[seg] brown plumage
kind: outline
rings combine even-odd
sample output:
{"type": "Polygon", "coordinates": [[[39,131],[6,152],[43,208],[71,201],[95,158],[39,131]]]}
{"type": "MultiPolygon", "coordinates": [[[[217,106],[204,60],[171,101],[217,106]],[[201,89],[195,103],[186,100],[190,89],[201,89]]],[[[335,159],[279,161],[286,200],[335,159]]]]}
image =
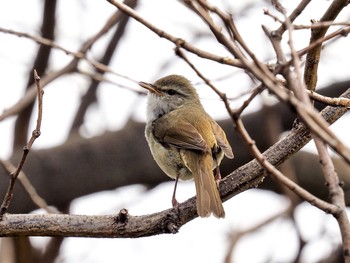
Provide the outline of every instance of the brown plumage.
{"type": "MultiPolygon", "coordinates": [[[[215,179],[221,178],[218,167],[222,159],[224,154],[229,158],[233,158],[232,150],[221,127],[206,113],[200,102],[197,92],[188,80],[181,76],[175,75],[171,75],[158,80],[153,84],[149,84],[141,82],[140,85],[150,91],[149,93],[147,111],[147,122],[145,134],[154,158],[162,170],[170,177],[176,179],[188,180],[194,178],[196,188],[197,200],[197,212],[200,217],[208,217],[212,212],[216,217],[223,218],[225,214],[218,191],[215,179]],[[215,171],[215,178],[213,171],[215,171]]],[[[176,205],[175,192],[174,190],[173,199],[173,205],[176,205]]]]}

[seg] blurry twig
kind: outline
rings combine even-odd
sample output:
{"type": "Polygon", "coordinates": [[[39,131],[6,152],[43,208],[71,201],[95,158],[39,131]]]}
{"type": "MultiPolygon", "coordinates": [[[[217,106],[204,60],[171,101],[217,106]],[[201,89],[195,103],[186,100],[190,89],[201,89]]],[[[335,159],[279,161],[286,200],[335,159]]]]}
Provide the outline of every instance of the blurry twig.
{"type": "MultiPolygon", "coordinates": [[[[41,37],[33,36],[29,34],[15,31],[8,29],[0,28],[0,32],[12,34],[21,37],[25,37],[34,41],[42,45],[48,45],[52,47],[60,50],[64,52],[69,55],[73,55],[73,59],[65,66],[59,70],[51,73],[47,75],[41,79],[41,86],[44,87],[56,79],[63,75],[71,73],[76,72],[78,68],[78,64],[80,60],[84,60],[96,68],[104,72],[112,73],[117,76],[128,80],[134,82],[138,82],[131,79],[126,76],[119,74],[101,63],[88,59],[85,54],[89,51],[94,43],[95,43],[113,27],[117,22],[122,13],[117,11],[110,17],[102,28],[94,35],[90,38],[85,41],[81,46],[78,52],[73,52],[64,48],[60,46],[56,43],[50,40],[41,37]]],[[[33,85],[22,98],[14,105],[10,108],[3,112],[0,116],[0,121],[18,113],[20,111],[34,100],[36,95],[36,89],[33,85]]]]}
{"type": "MultiPolygon", "coordinates": [[[[104,72],[113,74],[119,77],[125,78],[132,81],[137,82],[129,78],[116,72],[109,67],[97,61],[90,59],[86,57],[86,52],[91,48],[92,44],[96,41],[102,36],[101,32],[94,37],[90,39],[82,45],[82,48],[78,52],[74,52],[67,49],[59,45],[55,42],[51,40],[42,37],[36,36],[21,32],[9,29],[1,28],[0,26],[0,32],[6,33],[30,39],[34,41],[39,44],[44,45],[51,46],[51,47],[62,51],[68,55],[72,56],[77,60],[83,60],[97,69],[104,72]]],[[[102,34],[106,33],[104,29],[102,34]]],[[[113,25],[109,25],[109,27],[111,26],[113,25]]]]}
{"type": "Polygon", "coordinates": [[[41,132],[42,113],[43,103],[43,90],[40,84],[40,78],[34,69],[34,76],[35,84],[37,88],[38,104],[38,114],[37,119],[36,126],[32,133],[32,135],[27,145],[23,147],[23,153],[20,161],[15,171],[10,174],[10,180],[9,185],[1,206],[0,211],[0,220],[2,220],[4,214],[7,210],[11,202],[13,196],[13,192],[16,180],[22,169],[27,157],[30,150],[35,140],[40,136],[41,132]]]}
{"type": "MultiPolygon", "coordinates": [[[[32,118],[34,105],[34,100],[21,110],[18,114],[15,122],[14,131],[13,150],[16,151],[20,148],[27,143],[30,120],[32,118]]],[[[55,35],[56,19],[57,0],[44,0],[43,8],[43,12],[41,26],[41,36],[47,39],[54,40],[55,35]]],[[[32,67],[29,71],[27,83],[25,87],[26,90],[30,89],[34,83],[34,79],[31,73],[32,73],[35,68],[39,76],[45,75],[49,62],[52,49],[52,46],[43,45],[39,45],[32,67]]]]}
{"type": "Polygon", "coordinates": [[[238,231],[233,231],[229,234],[228,238],[229,240],[229,244],[225,258],[224,262],[226,263],[230,263],[232,262],[232,258],[235,247],[240,239],[244,236],[252,233],[267,225],[280,218],[288,214],[290,210],[290,206],[288,208],[270,217],[269,217],[261,222],[247,229],[238,231]]]}
{"type": "MultiPolygon", "coordinates": [[[[49,206],[43,198],[39,196],[39,195],[34,187],[26,175],[23,171],[20,171],[19,176],[18,174],[18,179],[22,185],[25,190],[28,194],[32,200],[38,207],[39,208],[43,209],[49,213],[55,213],[59,212],[55,209],[49,206]]],[[[16,170],[16,168],[10,161],[4,160],[0,160],[0,163],[6,171],[11,175],[12,171],[16,170]]]]}
{"type": "MultiPolygon", "coordinates": [[[[92,79],[86,93],[82,96],[80,104],[77,110],[72,124],[70,130],[70,134],[77,131],[84,121],[85,114],[90,105],[96,101],[97,99],[96,93],[100,83],[97,79],[92,79]]],[[[114,33],[105,49],[103,56],[97,62],[107,67],[111,60],[124,33],[129,20],[129,16],[125,14],[120,12],[120,14],[118,17],[118,24],[115,29],[114,33]]],[[[131,7],[135,8],[137,1],[135,0],[128,0],[124,2],[131,7]]],[[[95,73],[103,75],[105,71],[95,67],[95,73]]]]}
{"type": "Polygon", "coordinates": [[[126,85],[121,84],[114,81],[106,77],[101,74],[97,73],[93,73],[79,69],[77,69],[77,72],[83,75],[87,76],[87,77],[99,82],[103,82],[111,84],[120,88],[124,89],[133,90],[131,91],[139,95],[143,95],[146,96],[147,94],[147,93],[136,89],[132,89],[132,88],[126,85]]]}

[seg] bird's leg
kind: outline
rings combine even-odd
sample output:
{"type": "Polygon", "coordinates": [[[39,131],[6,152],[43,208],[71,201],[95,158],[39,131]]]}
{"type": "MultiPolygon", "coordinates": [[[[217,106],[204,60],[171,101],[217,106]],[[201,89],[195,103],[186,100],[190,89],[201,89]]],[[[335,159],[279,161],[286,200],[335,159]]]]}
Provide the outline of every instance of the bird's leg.
{"type": "Polygon", "coordinates": [[[173,190],[172,201],[172,206],[174,207],[178,207],[179,204],[178,201],[177,202],[175,195],[176,197],[176,191],[179,178],[179,174],[178,174],[175,179],[174,192],[173,190]]]}
{"type": "Polygon", "coordinates": [[[221,177],[219,166],[216,166],[216,167],[214,171],[214,175],[215,181],[217,185],[218,188],[219,186],[219,184],[222,178],[221,177]]]}
{"type": "Polygon", "coordinates": [[[219,186],[219,184],[222,178],[221,177],[219,166],[218,162],[217,161],[216,153],[214,151],[212,154],[215,165],[214,172],[213,170],[214,174],[215,181],[217,185],[218,188],[219,186]]]}

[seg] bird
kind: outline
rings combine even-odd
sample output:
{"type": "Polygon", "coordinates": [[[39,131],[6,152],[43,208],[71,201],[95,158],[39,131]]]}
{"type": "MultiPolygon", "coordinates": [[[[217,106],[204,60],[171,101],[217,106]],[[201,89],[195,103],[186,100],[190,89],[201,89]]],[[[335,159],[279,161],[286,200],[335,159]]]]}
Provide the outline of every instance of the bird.
{"type": "Polygon", "coordinates": [[[145,130],[145,136],[154,159],[163,172],[171,178],[175,180],[175,184],[172,199],[173,208],[179,205],[176,199],[176,191],[178,180],[187,180],[194,179],[196,191],[196,202],[197,214],[201,217],[208,217],[212,214],[218,218],[225,218],[225,213],[218,189],[218,184],[221,179],[219,167],[224,155],[228,158],[233,159],[234,155],[225,133],[222,129],[210,116],[205,110],[200,101],[199,95],[190,81],[181,75],[169,75],[159,79],[153,83],[139,82],[140,87],[148,90],[147,109],[147,118],[145,130]]]}

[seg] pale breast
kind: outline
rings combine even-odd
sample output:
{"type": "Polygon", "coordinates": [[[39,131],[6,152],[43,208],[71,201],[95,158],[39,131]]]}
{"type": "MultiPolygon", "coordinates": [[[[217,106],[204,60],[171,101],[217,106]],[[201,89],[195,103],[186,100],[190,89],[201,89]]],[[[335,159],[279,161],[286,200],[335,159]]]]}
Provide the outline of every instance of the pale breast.
{"type": "Polygon", "coordinates": [[[155,139],[152,133],[152,129],[151,125],[146,125],[145,135],[153,156],[158,165],[162,170],[165,174],[174,179],[178,176],[182,180],[188,180],[193,178],[193,176],[189,169],[185,165],[181,157],[179,149],[174,147],[170,146],[165,147],[155,139]]]}

